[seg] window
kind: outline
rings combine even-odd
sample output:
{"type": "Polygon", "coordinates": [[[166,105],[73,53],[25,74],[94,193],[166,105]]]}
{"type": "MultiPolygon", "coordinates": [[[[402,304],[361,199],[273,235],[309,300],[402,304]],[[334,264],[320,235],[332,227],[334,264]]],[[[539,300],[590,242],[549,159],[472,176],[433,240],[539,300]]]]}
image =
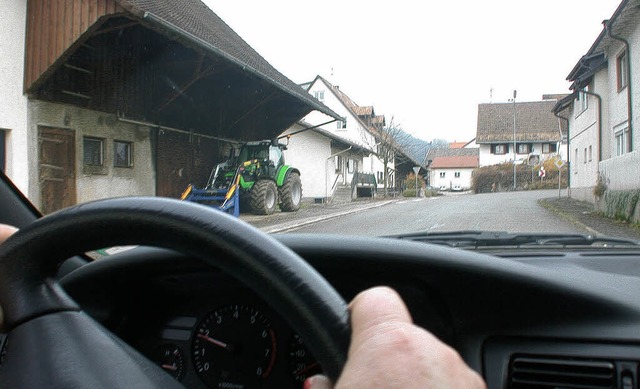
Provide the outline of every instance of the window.
{"type": "Polygon", "coordinates": [[[335,172],[338,173],[342,171],[343,169],[343,160],[342,156],[339,155],[334,157],[336,159],[334,160],[335,166],[335,172]]]}
{"type": "Polygon", "coordinates": [[[624,127],[614,132],[615,138],[616,156],[620,156],[627,152],[628,127],[624,127]]]}
{"type": "Polygon", "coordinates": [[[627,80],[628,72],[628,64],[627,60],[628,56],[626,51],[623,51],[617,58],[616,64],[617,76],[617,82],[618,92],[625,88],[628,84],[628,78],[627,80]]]}
{"type": "Polygon", "coordinates": [[[348,171],[349,173],[353,173],[356,171],[357,167],[357,161],[350,159],[349,159],[347,163],[348,171]]]}
{"type": "Polygon", "coordinates": [[[589,90],[588,86],[582,89],[578,95],[579,103],[580,101],[580,109],[579,111],[580,113],[588,109],[588,94],[585,92],[589,90]]]}
{"type": "Polygon", "coordinates": [[[5,172],[6,164],[6,130],[0,129],[0,171],[5,172]]]}
{"type": "Polygon", "coordinates": [[[322,101],[324,100],[324,91],[314,91],[313,95],[317,100],[322,101]]]}
{"type": "Polygon", "coordinates": [[[377,177],[378,183],[381,183],[385,181],[383,181],[384,175],[384,173],[380,171],[377,172],[377,177]]]}
{"type": "Polygon", "coordinates": [[[133,144],[129,142],[118,141],[114,141],[114,167],[120,167],[129,168],[133,166],[132,156],[132,152],[133,144]]]}
{"type": "Polygon", "coordinates": [[[499,144],[495,145],[492,145],[492,152],[493,154],[502,155],[507,153],[507,148],[505,144],[499,144]]]}
{"type": "Polygon", "coordinates": [[[585,146],[584,151],[584,156],[583,163],[585,163],[586,165],[587,161],[587,149],[585,146]]]}
{"type": "Polygon", "coordinates": [[[280,148],[276,146],[270,146],[269,149],[269,161],[275,166],[283,165],[284,157],[283,159],[283,154],[280,148]]]}
{"type": "Polygon", "coordinates": [[[347,127],[346,118],[343,118],[343,120],[338,120],[337,123],[337,129],[346,129],[347,127]]]}
{"type": "Polygon", "coordinates": [[[544,154],[555,153],[557,150],[557,145],[553,143],[549,143],[545,144],[542,144],[542,153],[544,154]]]}
{"type": "Polygon", "coordinates": [[[83,137],[83,161],[85,165],[94,166],[103,166],[104,162],[104,141],[103,139],[88,137],[83,137]]]}
{"type": "Polygon", "coordinates": [[[592,161],[592,145],[589,145],[588,150],[588,160],[591,161],[592,161]]]}
{"type": "Polygon", "coordinates": [[[460,172],[455,172],[454,175],[455,178],[460,178],[461,174],[460,172]]]}
{"type": "Polygon", "coordinates": [[[439,175],[440,178],[445,178],[446,173],[444,172],[440,172],[439,175]]]}
{"type": "Polygon", "coordinates": [[[530,144],[517,144],[517,153],[520,154],[528,154],[530,151],[530,144]]]}
{"type": "Polygon", "coordinates": [[[577,165],[578,161],[578,150],[576,147],[575,152],[575,156],[574,161],[577,165]]]}

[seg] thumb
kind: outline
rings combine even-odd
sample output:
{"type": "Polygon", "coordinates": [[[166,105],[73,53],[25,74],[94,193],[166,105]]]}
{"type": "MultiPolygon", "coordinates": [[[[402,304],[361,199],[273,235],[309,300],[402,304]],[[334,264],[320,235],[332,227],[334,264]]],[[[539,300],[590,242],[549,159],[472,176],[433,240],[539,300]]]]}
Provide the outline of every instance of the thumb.
{"type": "Polygon", "coordinates": [[[333,386],[329,378],[323,375],[316,375],[306,379],[304,383],[303,389],[332,389],[333,386]]]}

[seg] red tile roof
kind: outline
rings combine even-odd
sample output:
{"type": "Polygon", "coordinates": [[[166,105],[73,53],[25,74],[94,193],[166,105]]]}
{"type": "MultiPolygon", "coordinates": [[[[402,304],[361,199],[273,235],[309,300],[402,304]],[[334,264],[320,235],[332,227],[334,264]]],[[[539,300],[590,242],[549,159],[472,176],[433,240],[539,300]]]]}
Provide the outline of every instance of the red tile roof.
{"type": "Polygon", "coordinates": [[[479,158],[476,156],[445,156],[433,158],[434,159],[429,167],[432,168],[475,168],[479,166],[479,158]]]}

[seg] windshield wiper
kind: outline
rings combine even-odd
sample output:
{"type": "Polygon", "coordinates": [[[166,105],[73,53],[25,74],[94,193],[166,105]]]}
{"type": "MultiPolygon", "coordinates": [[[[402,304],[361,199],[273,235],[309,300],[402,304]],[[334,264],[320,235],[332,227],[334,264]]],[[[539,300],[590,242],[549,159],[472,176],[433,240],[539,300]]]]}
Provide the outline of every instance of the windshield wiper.
{"type": "Polygon", "coordinates": [[[640,242],[630,239],[605,237],[579,234],[558,234],[536,233],[511,233],[496,231],[472,231],[442,232],[427,232],[387,236],[391,238],[402,239],[444,245],[452,247],[471,248],[500,247],[512,247],[545,246],[549,245],[566,247],[571,246],[598,246],[603,247],[640,246],[640,242]]]}

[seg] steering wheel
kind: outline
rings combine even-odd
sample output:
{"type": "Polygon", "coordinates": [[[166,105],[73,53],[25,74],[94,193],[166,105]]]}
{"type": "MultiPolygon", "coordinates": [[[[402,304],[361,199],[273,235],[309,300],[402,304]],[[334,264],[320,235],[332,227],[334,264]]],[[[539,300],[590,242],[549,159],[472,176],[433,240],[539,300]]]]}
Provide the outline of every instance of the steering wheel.
{"type": "Polygon", "coordinates": [[[0,330],[8,334],[8,341],[0,359],[0,387],[137,387],[181,387],[181,385],[158,367],[81,311],[77,304],[66,295],[56,280],[57,269],[64,260],[79,253],[111,246],[132,244],[161,247],[182,252],[227,272],[261,295],[302,336],[328,376],[335,381],[345,364],[350,335],[349,316],[346,303],[327,281],[295,253],[264,233],[222,212],[196,204],[169,199],[136,197],[102,200],[69,208],[44,217],[16,233],[0,246],[0,330]]]}

